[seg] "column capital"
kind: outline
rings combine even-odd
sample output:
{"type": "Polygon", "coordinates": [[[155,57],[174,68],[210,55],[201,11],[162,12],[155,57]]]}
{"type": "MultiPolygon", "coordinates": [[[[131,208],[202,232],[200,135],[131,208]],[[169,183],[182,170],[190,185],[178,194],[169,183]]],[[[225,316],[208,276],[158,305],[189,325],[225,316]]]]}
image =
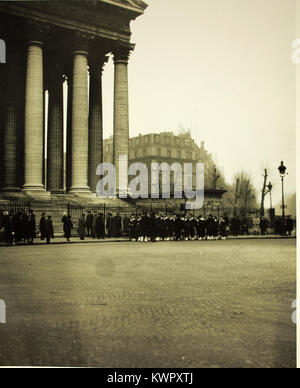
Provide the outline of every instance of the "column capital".
{"type": "Polygon", "coordinates": [[[89,56],[89,69],[90,75],[101,75],[103,72],[105,66],[109,59],[109,56],[106,55],[102,53],[98,54],[94,54],[93,52],[93,54],[89,56]]]}
{"type": "Polygon", "coordinates": [[[34,20],[29,20],[27,23],[27,40],[32,44],[43,46],[43,45],[46,35],[48,35],[50,31],[50,25],[34,20]]]}
{"type": "Polygon", "coordinates": [[[128,61],[132,50],[133,51],[135,47],[135,45],[133,44],[120,41],[117,41],[115,44],[113,49],[112,52],[114,56],[114,61],[115,63],[122,62],[128,63],[128,61]]]}
{"type": "Polygon", "coordinates": [[[72,36],[73,40],[73,52],[75,53],[79,53],[83,54],[88,55],[89,49],[91,44],[95,38],[94,34],[85,33],[80,31],[74,31],[72,36]]]}

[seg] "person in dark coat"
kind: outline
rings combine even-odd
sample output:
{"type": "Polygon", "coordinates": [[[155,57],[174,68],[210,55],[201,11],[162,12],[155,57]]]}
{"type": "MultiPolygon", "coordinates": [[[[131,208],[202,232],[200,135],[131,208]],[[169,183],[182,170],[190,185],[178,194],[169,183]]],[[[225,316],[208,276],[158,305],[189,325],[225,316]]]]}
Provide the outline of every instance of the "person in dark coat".
{"type": "Polygon", "coordinates": [[[86,235],[86,218],[84,213],[83,213],[80,218],[79,220],[78,233],[81,240],[84,240],[86,235]]]}
{"type": "Polygon", "coordinates": [[[113,222],[113,218],[111,213],[109,213],[107,218],[106,227],[108,232],[108,236],[109,238],[113,237],[113,231],[114,227],[113,222]]]}
{"type": "Polygon", "coordinates": [[[13,233],[12,218],[7,211],[6,213],[5,211],[2,221],[2,227],[4,227],[5,233],[5,239],[8,247],[13,245],[13,233]]]}
{"type": "Polygon", "coordinates": [[[53,239],[54,237],[54,233],[52,217],[50,216],[49,215],[47,221],[46,219],[45,228],[45,235],[47,244],[50,244],[52,238],[53,239]]]}
{"type": "Polygon", "coordinates": [[[221,239],[226,239],[228,237],[227,234],[227,223],[225,218],[223,217],[222,216],[220,223],[220,235],[221,239]]]}
{"type": "Polygon", "coordinates": [[[156,221],[155,214],[156,213],[152,212],[149,223],[150,233],[151,242],[156,242],[157,232],[157,225],[156,221]]]}
{"type": "Polygon", "coordinates": [[[122,229],[122,219],[119,213],[118,213],[116,217],[114,218],[115,234],[117,238],[120,238],[121,237],[122,229]]]}
{"type": "Polygon", "coordinates": [[[36,218],[33,212],[31,210],[30,215],[28,221],[28,236],[29,244],[33,245],[34,240],[36,237],[36,218]]]}
{"type": "Polygon", "coordinates": [[[22,213],[21,218],[21,230],[22,238],[24,241],[24,243],[29,243],[29,218],[26,213],[22,213]]]}
{"type": "Polygon", "coordinates": [[[138,240],[137,229],[138,222],[137,219],[138,218],[136,214],[132,213],[130,218],[129,225],[129,240],[132,241],[133,239],[137,241],[138,240]]]}
{"type": "Polygon", "coordinates": [[[104,239],[105,237],[105,232],[104,215],[99,213],[96,219],[96,224],[95,228],[97,239],[104,239]]]}
{"type": "Polygon", "coordinates": [[[73,225],[72,221],[71,216],[65,216],[64,221],[63,229],[64,231],[64,235],[67,240],[67,242],[70,242],[70,239],[72,235],[73,225]]]}
{"type": "Polygon", "coordinates": [[[90,237],[92,233],[93,224],[93,220],[94,216],[92,215],[91,211],[89,211],[86,219],[86,223],[87,237],[90,237]]]}
{"type": "Polygon", "coordinates": [[[292,218],[290,217],[292,216],[288,216],[286,223],[286,227],[288,235],[291,236],[294,228],[294,222],[292,218]]]}
{"type": "Polygon", "coordinates": [[[198,237],[201,240],[205,240],[206,236],[206,222],[203,216],[199,216],[198,219],[197,229],[198,237]]]}
{"type": "Polygon", "coordinates": [[[182,221],[180,215],[176,215],[175,224],[174,222],[175,236],[175,241],[180,241],[181,239],[182,223],[182,221]]]}
{"type": "Polygon", "coordinates": [[[40,235],[42,242],[45,238],[46,234],[46,220],[45,213],[43,213],[41,218],[40,221],[39,227],[40,231],[40,235]]]}
{"type": "Polygon", "coordinates": [[[13,216],[12,222],[13,224],[13,229],[15,236],[14,235],[16,244],[22,240],[22,226],[21,213],[19,212],[13,216]]]}
{"type": "Polygon", "coordinates": [[[129,237],[130,221],[130,217],[129,219],[128,215],[125,215],[124,219],[123,220],[123,227],[124,233],[126,237],[129,237]]]}
{"type": "Polygon", "coordinates": [[[207,220],[206,221],[207,237],[208,240],[212,240],[214,235],[214,217],[210,214],[207,220]]]}
{"type": "Polygon", "coordinates": [[[91,234],[93,239],[97,238],[96,237],[96,222],[98,215],[95,211],[94,213],[93,216],[93,221],[91,234]]]}
{"type": "Polygon", "coordinates": [[[263,236],[267,234],[267,231],[269,224],[268,220],[264,217],[262,217],[261,220],[260,225],[261,231],[261,235],[263,235],[263,236]]]}

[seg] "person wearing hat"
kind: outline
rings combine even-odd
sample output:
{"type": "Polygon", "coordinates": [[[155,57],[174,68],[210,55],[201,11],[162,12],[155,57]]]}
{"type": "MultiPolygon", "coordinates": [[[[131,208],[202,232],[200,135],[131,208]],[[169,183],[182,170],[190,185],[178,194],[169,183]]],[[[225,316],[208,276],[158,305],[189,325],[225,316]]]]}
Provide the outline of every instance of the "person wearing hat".
{"type": "Polygon", "coordinates": [[[40,232],[40,237],[42,241],[45,239],[46,233],[46,220],[45,213],[43,213],[41,217],[39,226],[40,232]]]}
{"type": "Polygon", "coordinates": [[[4,227],[6,243],[7,243],[7,246],[12,246],[13,244],[13,233],[12,222],[9,212],[5,211],[3,214],[2,225],[4,227]]]}
{"type": "Polygon", "coordinates": [[[45,228],[45,233],[47,241],[47,244],[50,244],[51,240],[51,238],[54,238],[54,233],[52,217],[50,216],[49,215],[47,221],[46,219],[45,228]]]}

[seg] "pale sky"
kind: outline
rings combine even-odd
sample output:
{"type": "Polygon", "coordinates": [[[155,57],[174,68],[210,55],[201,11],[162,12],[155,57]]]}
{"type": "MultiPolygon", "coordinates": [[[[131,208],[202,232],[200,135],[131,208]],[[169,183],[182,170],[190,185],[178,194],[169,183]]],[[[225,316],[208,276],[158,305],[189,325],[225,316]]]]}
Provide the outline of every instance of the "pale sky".
{"type": "MultiPolygon", "coordinates": [[[[177,131],[181,125],[191,131],[192,135],[199,144],[203,139],[229,184],[237,171],[244,169],[252,175],[255,186],[261,190],[264,168],[269,168],[270,178],[274,186],[274,203],[281,199],[281,182],[277,169],[282,159],[290,172],[286,179],[286,192],[295,192],[296,164],[295,136],[296,132],[296,66],[292,61],[292,43],[296,38],[296,0],[148,0],[149,7],[144,14],[131,24],[133,33],[131,41],[137,44],[129,63],[130,112],[130,136],[169,130],[177,131]]],[[[104,120],[104,133],[106,138],[113,133],[113,64],[111,60],[105,69],[103,78],[104,120]]]]}

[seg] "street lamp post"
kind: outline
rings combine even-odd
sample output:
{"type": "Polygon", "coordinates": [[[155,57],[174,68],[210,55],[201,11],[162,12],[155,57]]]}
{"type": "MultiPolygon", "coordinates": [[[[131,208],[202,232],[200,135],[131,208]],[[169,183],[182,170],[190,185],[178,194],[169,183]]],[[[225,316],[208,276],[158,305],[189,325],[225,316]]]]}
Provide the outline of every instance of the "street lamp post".
{"type": "Polygon", "coordinates": [[[270,207],[271,211],[273,209],[272,202],[272,191],[273,187],[271,183],[271,181],[268,186],[268,190],[270,195],[270,207]]]}
{"type": "Polygon", "coordinates": [[[285,204],[284,187],[284,180],[286,173],[287,168],[285,166],[283,161],[282,160],[281,164],[278,169],[282,180],[282,217],[284,220],[285,216],[285,204]]]}

